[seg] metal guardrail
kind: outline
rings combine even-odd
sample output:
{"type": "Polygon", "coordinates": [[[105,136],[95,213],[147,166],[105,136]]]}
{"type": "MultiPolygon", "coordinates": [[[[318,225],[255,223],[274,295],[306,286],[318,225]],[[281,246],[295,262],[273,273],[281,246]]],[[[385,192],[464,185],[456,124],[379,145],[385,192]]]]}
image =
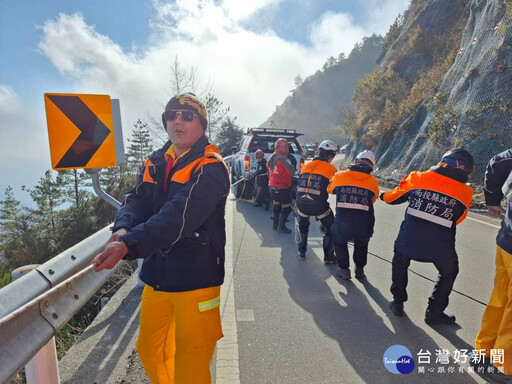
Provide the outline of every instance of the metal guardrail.
{"type": "Polygon", "coordinates": [[[1,289],[0,290],[0,383],[8,383],[22,368],[67,322],[94,294],[109,278],[118,269],[120,262],[115,269],[95,272],[91,264],[93,258],[102,250],[111,233],[108,226],[1,289]]]}

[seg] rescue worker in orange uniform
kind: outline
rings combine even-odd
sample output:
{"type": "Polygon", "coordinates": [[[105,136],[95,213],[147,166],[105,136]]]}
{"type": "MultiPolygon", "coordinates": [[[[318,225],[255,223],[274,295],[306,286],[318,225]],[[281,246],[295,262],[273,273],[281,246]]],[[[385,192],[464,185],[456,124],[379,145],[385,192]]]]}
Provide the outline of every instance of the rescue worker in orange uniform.
{"type": "Polygon", "coordinates": [[[449,302],[449,296],[459,270],[458,258],[455,247],[456,226],[465,219],[472,200],[473,190],[466,183],[474,165],[474,160],[467,150],[460,148],[454,148],[445,153],[439,163],[424,172],[413,172],[403,178],[399,186],[393,190],[380,195],[381,200],[389,204],[399,204],[409,201],[394,247],[394,255],[392,263],[392,279],[391,292],[394,298],[389,307],[396,316],[403,316],[403,304],[408,298],[406,289],[408,281],[408,269],[411,260],[433,263],[439,273],[425,313],[425,322],[430,325],[439,324],[455,324],[455,316],[448,316],[444,311],[449,302]]]}
{"type": "Polygon", "coordinates": [[[355,277],[359,279],[364,278],[364,268],[367,263],[368,244],[373,232],[375,220],[373,204],[377,199],[379,194],[378,181],[371,173],[376,165],[376,157],[372,151],[365,150],[358,154],[352,165],[345,170],[336,173],[328,186],[328,192],[336,195],[336,216],[331,231],[334,239],[336,255],[338,266],[338,275],[345,280],[351,279],[350,262],[348,242],[353,240],[354,244],[353,258],[355,266],[355,277]]]}
{"type": "Polygon", "coordinates": [[[512,246],[512,149],[508,149],[492,158],[488,163],[485,175],[484,188],[485,199],[489,214],[496,218],[504,216],[497,236],[496,267],[493,292],[484,313],[481,324],[481,328],[476,337],[475,348],[491,363],[497,368],[502,369],[505,375],[512,375],[512,246]],[[491,358],[491,350],[497,351],[503,349],[503,361],[491,358]],[[506,211],[501,207],[501,202],[504,196],[508,203],[506,211]]]}
{"type": "Polygon", "coordinates": [[[275,143],[275,150],[269,159],[267,165],[269,172],[269,187],[274,206],[273,213],[273,222],[272,229],[282,233],[292,233],[291,229],[287,228],[285,224],[288,217],[292,210],[292,204],[290,192],[291,185],[295,170],[288,158],[289,150],[289,144],[287,140],[283,138],[279,138],[275,143]]]}
{"type": "Polygon", "coordinates": [[[191,93],[177,95],[170,99],[162,116],[163,125],[170,139],[163,147],[150,155],[136,182],[136,187],[125,196],[125,202],[118,212],[113,227],[113,233],[104,250],[93,261],[96,271],[113,268],[121,259],[144,258],[140,278],[146,284],[141,298],[140,327],[137,349],[146,372],[152,383],[167,384],[202,384],[211,382],[209,366],[217,340],[223,336],[219,309],[220,301],[220,286],[224,280],[225,207],[230,188],[229,173],[217,148],[211,145],[204,134],[208,119],[206,106],[191,93]]]}
{"type": "Polygon", "coordinates": [[[338,147],[332,140],[325,140],[318,147],[318,155],[310,162],[303,166],[299,177],[297,191],[296,200],[300,238],[298,245],[298,256],[300,260],[304,260],[306,256],[310,220],[310,216],[315,216],[322,224],[326,229],[323,239],[324,263],[329,264],[335,263],[334,246],[332,240],[330,228],[334,220],[334,215],[329,206],[327,188],[330,180],[337,171],[331,163],[336,154],[338,147]]]}

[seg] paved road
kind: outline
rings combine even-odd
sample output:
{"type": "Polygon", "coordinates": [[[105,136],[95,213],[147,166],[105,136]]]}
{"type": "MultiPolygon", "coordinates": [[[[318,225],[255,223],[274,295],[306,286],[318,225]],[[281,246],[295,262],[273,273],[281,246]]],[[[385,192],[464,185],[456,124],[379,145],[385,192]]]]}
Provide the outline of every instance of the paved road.
{"type": "Polygon", "coordinates": [[[336,277],[336,267],[322,264],[321,235],[317,223],[312,221],[307,261],[299,261],[296,256],[296,247],[293,235],[280,234],[271,230],[270,212],[233,199],[233,249],[234,287],[240,380],[242,384],[273,383],[297,383],[312,384],[424,382],[453,383],[485,382],[475,373],[467,372],[468,364],[455,364],[452,358],[448,364],[435,363],[437,349],[448,349],[452,356],[455,350],[471,349],[485,305],[490,295],[494,273],[495,238],[499,222],[482,215],[472,214],[458,227],[457,246],[460,263],[460,270],[447,312],[456,315],[458,326],[427,326],[423,320],[424,311],[437,274],[433,265],[413,262],[410,269],[408,290],[410,298],[405,307],[406,316],[397,319],[389,310],[392,249],[406,205],[388,206],[380,201],[376,203],[376,231],[369,247],[369,261],[366,269],[367,279],[344,281],[336,277]],[[421,374],[416,367],[410,375],[397,375],[387,371],[382,363],[384,351],[396,344],[407,346],[417,363],[419,351],[431,353],[430,363],[419,364],[426,372],[421,374]]]}
{"type": "MultiPolygon", "coordinates": [[[[379,201],[376,205],[376,231],[369,248],[370,253],[365,280],[342,281],[336,275],[336,266],[322,264],[321,237],[317,222],[312,221],[307,261],[298,261],[293,235],[280,234],[271,230],[270,213],[245,202],[237,202],[231,195],[227,208],[226,280],[222,288],[221,301],[225,337],[219,343],[211,366],[215,384],[328,384],[361,383],[485,383],[476,373],[467,373],[467,364],[445,364],[435,363],[437,349],[448,349],[452,355],[455,350],[471,349],[492,284],[494,272],[494,248],[498,222],[481,215],[472,214],[459,226],[457,242],[460,261],[460,272],[447,312],[457,315],[458,327],[440,326],[433,328],[423,323],[423,313],[437,273],[430,264],[412,263],[409,281],[409,302],[405,303],[406,316],[398,318],[389,312],[392,247],[406,206],[388,206],[379,201]],[[410,375],[397,375],[387,371],[382,363],[384,351],[396,343],[408,347],[414,360],[418,363],[417,352],[431,352],[431,363],[418,364],[426,371],[420,374],[417,367],[410,375]]],[[[62,383],[119,383],[149,384],[135,350],[141,289],[135,286],[135,275],[114,297],[59,364],[62,383]]]]}

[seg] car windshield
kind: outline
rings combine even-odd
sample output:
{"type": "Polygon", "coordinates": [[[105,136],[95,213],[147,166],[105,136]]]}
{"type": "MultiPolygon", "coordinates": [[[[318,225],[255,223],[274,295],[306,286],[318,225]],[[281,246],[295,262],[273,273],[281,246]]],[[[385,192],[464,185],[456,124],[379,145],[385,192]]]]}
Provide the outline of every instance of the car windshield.
{"type": "MultiPolygon", "coordinates": [[[[275,142],[278,138],[264,137],[255,137],[252,142],[250,146],[250,151],[253,152],[257,150],[257,149],[261,149],[264,153],[273,153],[275,148],[275,142]]],[[[291,144],[291,148],[290,153],[298,153],[300,152],[298,144],[294,139],[288,139],[289,143],[291,144]]]]}

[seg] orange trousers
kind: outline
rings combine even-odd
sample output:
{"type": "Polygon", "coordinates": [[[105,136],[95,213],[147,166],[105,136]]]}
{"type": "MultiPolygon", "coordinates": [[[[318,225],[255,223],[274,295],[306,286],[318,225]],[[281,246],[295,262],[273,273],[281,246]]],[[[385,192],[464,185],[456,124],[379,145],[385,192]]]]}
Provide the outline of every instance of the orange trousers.
{"type": "Polygon", "coordinates": [[[496,268],[493,292],[486,308],[482,319],[481,330],[476,336],[475,349],[480,349],[485,350],[486,357],[491,357],[491,349],[503,349],[503,356],[504,360],[503,364],[496,361],[491,362],[497,367],[503,367],[503,372],[507,375],[512,375],[512,255],[498,246],[496,256],[496,268]]]}
{"type": "Polygon", "coordinates": [[[167,292],[155,291],[151,286],[145,286],[141,299],[140,330],[137,342],[137,349],[144,368],[151,382],[155,384],[211,384],[209,365],[215,349],[216,341],[223,337],[220,316],[220,286],[184,292],[167,292]]]}

